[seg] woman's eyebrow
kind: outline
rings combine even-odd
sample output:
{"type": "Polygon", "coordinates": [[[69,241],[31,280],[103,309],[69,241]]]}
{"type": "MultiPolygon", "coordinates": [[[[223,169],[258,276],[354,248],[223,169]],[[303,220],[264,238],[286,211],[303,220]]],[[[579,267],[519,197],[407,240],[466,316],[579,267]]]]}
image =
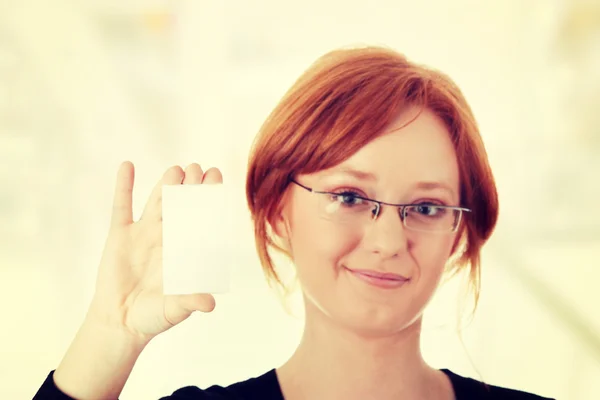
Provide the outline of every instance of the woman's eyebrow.
{"type": "MultiPolygon", "coordinates": [[[[342,174],[347,175],[355,178],[359,180],[377,182],[378,178],[375,173],[360,170],[350,167],[343,167],[329,172],[325,175],[328,176],[342,174]]],[[[428,190],[443,190],[452,196],[456,195],[455,191],[449,184],[439,181],[420,181],[413,185],[413,189],[428,190]]]]}
{"type": "Polygon", "coordinates": [[[376,182],[378,179],[374,173],[363,171],[349,167],[344,167],[332,171],[326,174],[329,176],[337,174],[343,174],[348,175],[355,178],[359,180],[376,182]]]}
{"type": "Polygon", "coordinates": [[[420,181],[414,185],[415,190],[416,189],[427,190],[434,190],[439,189],[443,190],[447,192],[453,196],[457,195],[456,194],[452,187],[449,185],[443,182],[433,181],[420,181]]]}

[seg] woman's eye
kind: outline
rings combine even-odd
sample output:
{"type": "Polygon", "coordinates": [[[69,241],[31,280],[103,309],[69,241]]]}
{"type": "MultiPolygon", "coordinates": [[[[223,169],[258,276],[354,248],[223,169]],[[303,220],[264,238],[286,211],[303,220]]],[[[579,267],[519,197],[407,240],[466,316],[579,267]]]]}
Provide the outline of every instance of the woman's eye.
{"type": "Polygon", "coordinates": [[[350,192],[342,192],[337,195],[338,201],[342,202],[342,203],[351,205],[354,204],[358,203],[361,199],[359,199],[357,194],[350,192]]]}
{"type": "Polygon", "coordinates": [[[362,201],[359,194],[355,192],[351,191],[342,191],[334,194],[334,200],[344,205],[356,205],[361,203],[362,201]]]}
{"type": "Polygon", "coordinates": [[[435,215],[439,209],[436,207],[432,205],[420,205],[416,207],[417,212],[424,215],[435,215]]]}
{"type": "Polygon", "coordinates": [[[413,206],[413,210],[417,213],[423,216],[432,217],[440,217],[446,213],[446,209],[436,204],[418,204],[413,206]]]}

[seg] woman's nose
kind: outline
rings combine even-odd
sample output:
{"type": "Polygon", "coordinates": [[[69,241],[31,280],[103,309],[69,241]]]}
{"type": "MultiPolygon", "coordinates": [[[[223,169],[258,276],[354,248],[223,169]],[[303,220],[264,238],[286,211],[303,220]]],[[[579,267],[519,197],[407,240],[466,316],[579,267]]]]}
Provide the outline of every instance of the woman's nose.
{"type": "Polygon", "coordinates": [[[397,207],[387,207],[384,205],[380,207],[377,217],[369,220],[368,224],[364,232],[363,243],[372,251],[378,253],[384,258],[390,258],[406,250],[408,246],[408,241],[406,233],[406,229],[400,217],[397,207]]]}

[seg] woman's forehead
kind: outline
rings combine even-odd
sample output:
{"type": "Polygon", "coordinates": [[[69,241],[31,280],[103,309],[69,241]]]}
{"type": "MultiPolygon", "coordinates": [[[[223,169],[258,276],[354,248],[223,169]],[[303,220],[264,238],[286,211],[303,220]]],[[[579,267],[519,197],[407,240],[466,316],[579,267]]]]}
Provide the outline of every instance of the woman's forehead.
{"type": "Polygon", "coordinates": [[[408,124],[399,118],[379,137],[371,141],[353,155],[340,164],[315,174],[319,178],[350,177],[368,183],[376,184],[402,181],[407,183],[424,182],[435,182],[452,187],[458,186],[459,180],[459,171],[456,153],[448,131],[444,123],[434,114],[425,109],[418,117],[408,124]]]}

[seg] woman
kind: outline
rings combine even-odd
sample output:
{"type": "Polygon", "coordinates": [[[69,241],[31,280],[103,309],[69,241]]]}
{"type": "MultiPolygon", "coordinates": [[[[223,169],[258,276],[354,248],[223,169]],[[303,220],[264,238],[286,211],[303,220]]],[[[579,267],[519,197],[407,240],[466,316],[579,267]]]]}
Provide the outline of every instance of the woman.
{"type": "MultiPolygon", "coordinates": [[[[281,251],[293,260],[305,301],[305,331],[297,350],[285,364],[261,376],[226,387],[213,386],[204,390],[194,387],[179,388],[169,399],[533,399],[541,397],[488,385],[428,366],[421,355],[419,339],[423,312],[444,274],[467,269],[477,299],[481,248],[492,233],[497,219],[498,205],[495,184],[475,120],[460,90],[445,75],[411,62],[393,50],[371,47],[334,51],[320,58],[292,87],[262,126],[250,156],[246,187],[247,200],[254,222],[257,251],[268,279],[281,284],[269,251],[281,251]]],[[[203,172],[199,164],[169,169],[154,189],[139,222],[132,221],[133,165],[124,162],[118,173],[111,227],[100,266],[95,294],[84,323],[58,368],[50,374],[38,393],[39,398],[117,398],[138,356],[152,338],[187,318],[194,311],[211,312],[215,305],[212,295],[163,296],[159,260],[161,241],[161,185],[166,184],[213,184],[223,182],[218,168],[203,172]]]]}

